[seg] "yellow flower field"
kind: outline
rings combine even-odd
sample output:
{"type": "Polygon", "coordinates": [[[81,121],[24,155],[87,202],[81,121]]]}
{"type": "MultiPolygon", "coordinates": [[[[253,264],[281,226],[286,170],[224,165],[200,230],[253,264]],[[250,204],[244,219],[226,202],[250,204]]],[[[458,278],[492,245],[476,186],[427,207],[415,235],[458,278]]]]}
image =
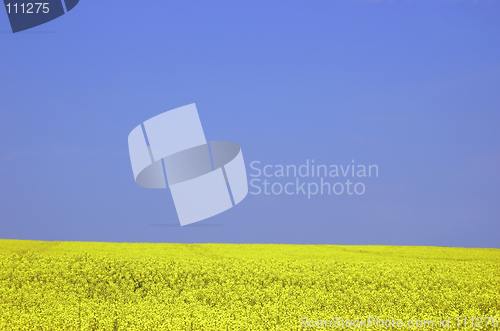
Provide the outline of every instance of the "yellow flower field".
{"type": "Polygon", "coordinates": [[[410,329],[475,330],[484,329],[499,330],[493,324],[500,319],[500,250],[428,247],[370,246],[317,246],[245,244],[159,244],[137,243],[50,242],[11,240],[0,240],[0,330],[257,330],[362,329],[369,330],[410,329]],[[382,321],[401,320],[405,326],[359,325],[359,321],[377,317],[382,321]],[[433,321],[433,325],[407,326],[409,321],[433,321]],[[449,318],[449,327],[439,326],[439,321],[449,318]],[[344,326],[331,324],[335,317],[344,322],[344,326]],[[359,328],[347,324],[357,320],[359,328]],[[482,327],[470,327],[471,322],[482,327]],[[464,317],[469,324],[464,328],[464,317]]]}

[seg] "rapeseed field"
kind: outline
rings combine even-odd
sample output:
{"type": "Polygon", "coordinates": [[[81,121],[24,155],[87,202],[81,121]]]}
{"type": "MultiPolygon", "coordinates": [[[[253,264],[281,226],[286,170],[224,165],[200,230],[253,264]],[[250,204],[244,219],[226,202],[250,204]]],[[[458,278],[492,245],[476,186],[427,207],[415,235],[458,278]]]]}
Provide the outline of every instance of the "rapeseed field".
{"type": "Polygon", "coordinates": [[[361,329],[370,330],[458,330],[500,329],[494,323],[500,317],[500,250],[429,247],[295,245],[239,244],[158,244],[136,243],[49,242],[12,240],[0,240],[0,330],[304,330],[328,329],[345,330],[361,329]],[[366,325],[369,317],[383,321],[399,320],[405,325],[366,325]],[[408,326],[410,320],[421,321],[420,326],[408,326]],[[448,319],[448,327],[438,324],[448,319]],[[464,317],[469,324],[464,328],[464,317]]]}

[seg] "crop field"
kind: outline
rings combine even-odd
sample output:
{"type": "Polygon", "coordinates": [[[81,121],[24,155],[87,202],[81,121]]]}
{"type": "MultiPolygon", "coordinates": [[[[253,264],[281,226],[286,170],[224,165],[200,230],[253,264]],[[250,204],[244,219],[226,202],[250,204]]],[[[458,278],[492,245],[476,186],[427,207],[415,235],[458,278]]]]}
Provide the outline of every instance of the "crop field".
{"type": "Polygon", "coordinates": [[[0,240],[0,330],[287,330],[359,329],[372,330],[435,330],[499,330],[495,323],[500,318],[500,250],[431,247],[292,245],[236,244],[175,244],[56,242],[0,240]],[[359,324],[363,320],[367,323],[369,317],[383,321],[394,320],[391,325],[359,324]],[[421,321],[420,326],[409,327],[410,320],[421,321]],[[438,324],[446,319],[450,321],[448,327],[438,324]],[[405,325],[395,325],[399,319],[405,325]],[[464,317],[469,324],[464,328],[464,317]]]}

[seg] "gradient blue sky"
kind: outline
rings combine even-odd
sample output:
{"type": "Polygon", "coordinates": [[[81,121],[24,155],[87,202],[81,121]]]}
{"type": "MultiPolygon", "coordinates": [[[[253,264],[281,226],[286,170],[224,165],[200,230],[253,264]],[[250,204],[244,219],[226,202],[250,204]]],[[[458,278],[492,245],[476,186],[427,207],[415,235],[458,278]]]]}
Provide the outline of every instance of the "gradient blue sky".
{"type": "Polygon", "coordinates": [[[11,34],[6,11],[0,11],[0,238],[70,241],[185,242],[423,245],[500,248],[500,1],[172,1],[138,2],[82,0],[71,12],[51,22],[21,33],[11,34]],[[367,179],[364,196],[298,196],[250,195],[236,207],[192,226],[180,227],[169,190],[144,189],[135,184],[128,155],[127,136],[136,125],[162,112],[195,102],[208,140],[230,140],[241,145],[248,172],[250,162],[257,160],[265,164],[303,164],[307,159],[326,164],[378,164],[380,177],[367,179]]]}

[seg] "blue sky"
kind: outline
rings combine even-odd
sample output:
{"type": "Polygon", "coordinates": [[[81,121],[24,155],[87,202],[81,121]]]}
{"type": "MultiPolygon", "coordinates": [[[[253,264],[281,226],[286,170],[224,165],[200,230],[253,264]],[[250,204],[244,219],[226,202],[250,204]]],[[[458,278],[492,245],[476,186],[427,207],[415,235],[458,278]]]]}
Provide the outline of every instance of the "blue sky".
{"type": "Polygon", "coordinates": [[[82,0],[71,12],[41,26],[13,35],[5,10],[0,15],[0,238],[13,239],[142,242],[198,242],[384,245],[420,245],[500,248],[500,130],[500,26],[498,1],[245,1],[158,1],[147,4],[118,1],[101,2],[82,0]],[[271,165],[304,164],[307,159],[326,165],[377,164],[380,176],[364,180],[366,192],[359,196],[326,196],[248,195],[239,205],[219,215],[190,226],[180,227],[169,190],[144,189],[134,184],[126,137],[135,126],[159,113],[195,102],[208,140],[232,140],[241,146],[249,175],[252,160],[271,165]]]}

